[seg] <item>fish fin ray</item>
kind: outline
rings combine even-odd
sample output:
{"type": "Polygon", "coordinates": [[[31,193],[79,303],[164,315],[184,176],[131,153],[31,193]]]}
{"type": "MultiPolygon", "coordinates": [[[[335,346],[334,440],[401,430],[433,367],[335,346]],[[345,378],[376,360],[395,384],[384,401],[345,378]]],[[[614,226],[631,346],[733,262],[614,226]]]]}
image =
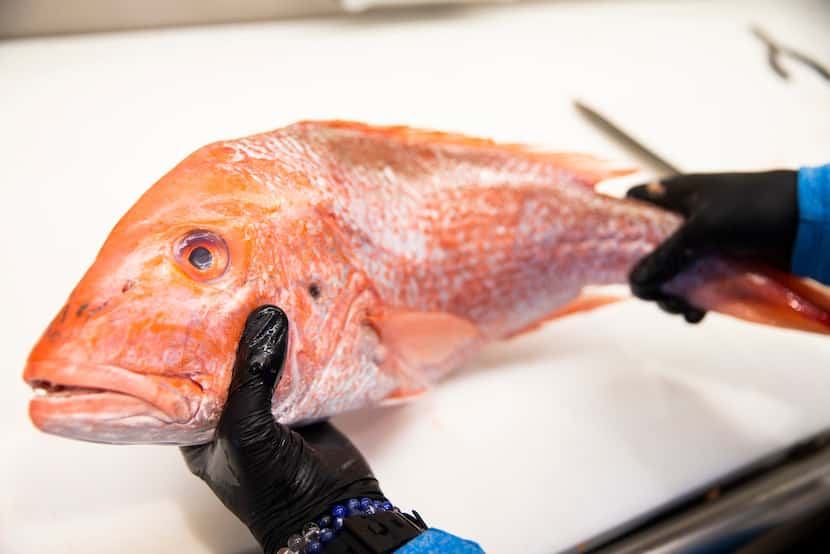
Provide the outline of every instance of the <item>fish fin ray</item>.
{"type": "Polygon", "coordinates": [[[728,258],[709,257],[701,260],[666,284],[662,289],[667,293],[685,298],[690,304],[702,310],[716,312],[754,323],[830,335],[830,289],[813,282],[783,272],[758,262],[728,258]]]}
{"type": "Polygon", "coordinates": [[[560,168],[571,172],[581,178],[581,184],[592,190],[599,183],[605,180],[632,174],[638,172],[638,168],[618,162],[598,157],[590,154],[574,152],[553,152],[529,150],[531,156],[548,162],[560,168]]]}
{"type": "Polygon", "coordinates": [[[476,325],[464,318],[445,312],[430,312],[401,309],[391,309],[379,315],[370,316],[369,321],[377,331],[384,346],[403,368],[411,368],[411,374],[417,370],[418,375],[411,375],[414,381],[423,383],[437,378],[443,372],[456,365],[467,351],[482,341],[481,333],[476,325]]]}
{"type": "Polygon", "coordinates": [[[593,293],[582,293],[575,299],[569,303],[553,312],[544,318],[533,323],[512,333],[506,338],[510,338],[536,330],[545,324],[553,320],[583,312],[589,311],[627,299],[628,297],[620,295],[616,295],[593,293]]]}
{"type": "Polygon", "coordinates": [[[826,311],[830,311],[830,287],[813,280],[804,278],[769,267],[765,267],[763,271],[768,276],[774,279],[787,288],[816,306],[826,311]]]}
{"type": "Polygon", "coordinates": [[[462,134],[424,129],[405,126],[374,126],[358,122],[334,120],[330,121],[302,121],[297,125],[345,129],[392,138],[411,143],[439,143],[467,147],[498,150],[508,152],[536,161],[547,163],[577,175],[583,185],[591,189],[601,181],[634,173],[640,169],[630,165],[601,158],[590,154],[574,152],[560,152],[548,151],[536,146],[519,143],[500,143],[490,139],[473,137],[462,134]]]}
{"type": "Polygon", "coordinates": [[[400,387],[390,392],[381,402],[381,406],[393,406],[398,405],[412,401],[424,395],[428,391],[428,387],[400,387]]]}

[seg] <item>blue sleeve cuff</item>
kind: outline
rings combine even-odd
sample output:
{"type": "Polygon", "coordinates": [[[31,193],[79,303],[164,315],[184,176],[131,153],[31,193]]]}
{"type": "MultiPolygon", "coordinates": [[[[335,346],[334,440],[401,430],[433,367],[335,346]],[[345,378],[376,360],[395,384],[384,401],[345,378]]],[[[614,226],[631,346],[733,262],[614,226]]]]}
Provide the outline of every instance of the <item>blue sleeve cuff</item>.
{"type": "Polygon", "coordinates": [[[438,529],[431,528],[426,531],[399,549],[395,551],[395,554],[432,554],[436,553],[457,554],[483,554],[484,552],[479,545],[471,541],[465,540],[438,529]]]}
{"type": "Polygon", "coordinates": [[[798,193],[799,223],[793,250],[792,271],[797,275],[811,278],[826,284],[830,284],[830,164],[818,167],[805,167],[800,169],[798,179],[798,193]]]}

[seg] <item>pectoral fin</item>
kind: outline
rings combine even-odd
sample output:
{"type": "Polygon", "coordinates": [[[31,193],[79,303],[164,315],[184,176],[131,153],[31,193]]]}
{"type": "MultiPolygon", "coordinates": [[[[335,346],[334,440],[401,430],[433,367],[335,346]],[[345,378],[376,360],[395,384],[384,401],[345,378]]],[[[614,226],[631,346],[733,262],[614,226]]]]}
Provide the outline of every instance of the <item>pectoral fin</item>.
{"type": "Polygon", "coordinates": [[[391,310],[369,319],[376,329],[383,345],[402,365],[413,371],[426,372],[426,380],[430,380],[449,366],[459,361],[463,354],[481,341],[481,334],[477,326],[465,318],[443,312],[427,312],[403,310],[391,310]]]}

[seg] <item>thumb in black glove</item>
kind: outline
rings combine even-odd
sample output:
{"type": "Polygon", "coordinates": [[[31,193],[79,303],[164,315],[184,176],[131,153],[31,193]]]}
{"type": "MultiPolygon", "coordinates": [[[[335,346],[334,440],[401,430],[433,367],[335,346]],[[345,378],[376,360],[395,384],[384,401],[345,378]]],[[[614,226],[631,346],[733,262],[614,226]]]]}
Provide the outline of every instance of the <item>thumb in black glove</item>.
{"type": "Polygon", "coordinates": [[[208,444],[181,448],[190,471],[203,479],[224,504],[248,527],[268,554],[287,544],[290,536],[300,532],[305,523],[319,520],[333,505],[350,498],[384,499],[379,486],[364,458],[348,439],[327,422],[293,430],[276,422],[271,412],[273,391],[281,376],[288,344],[288,319],[281,310],[273,306],[263,306],[254,311],[248,318],[239,344],[227,401],[213,440],[208,444]]]}
{"type": "Polygon", "coordinates": [[[655,184],[637,186],[628,191],[627,197],[648,202],[679,213],[686,218],[685,223],[653,252],[634,267],[629,277],[632,293],[643,299],[656,301],[666,312],[683,314],[689,323],[699,322],[705,314],[683,300],[663,293],[662,287],[695,260],[716,253],[730,256],[755,258],[788,272],[798,224],[797,172],[783,170],[756,173],[691,174],[674,177],[655,184]]]}

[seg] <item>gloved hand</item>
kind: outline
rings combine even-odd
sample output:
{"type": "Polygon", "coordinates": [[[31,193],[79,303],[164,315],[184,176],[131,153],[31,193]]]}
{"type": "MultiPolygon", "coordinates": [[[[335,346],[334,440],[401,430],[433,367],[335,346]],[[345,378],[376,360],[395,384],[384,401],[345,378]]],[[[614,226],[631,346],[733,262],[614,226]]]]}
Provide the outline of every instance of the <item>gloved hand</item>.
{"type": "Polygon", "coordinates": [[[755,173],[693,174],[677,176],[657,184],[636,186],[627,192],[628,197],[652,203],[685,216],[685,223],[652,253],[634,267],[629,277],[632,293],[643,299],[656,301],[666,312],[682,314],[689,323],[699,322],[706,313],[691,306],[683,300],[663,293],[662,287],[692,262],[707,255],[716,253],[730,256],[755,258],[788,272],[798,225],[797,172],[785,170],[755,173]]]}
{"type": "Polygon", "coordinates": [[[276,422],[271,412],[273,391],[281,376],[288,343],[288,319],[280,309],[272,306],[262,306],[248,317],[238,348],[228,398],[212,443],[181,448],[190,471],[203,479],[224,504],[248,527],[268,554],[286,545],[290,536],[301,532],[304,525],[323,516],[336,504],[350,498],[384,499],[378,483],[362,455],[347,438],[327,422],[292,430],[276,422]]]}

